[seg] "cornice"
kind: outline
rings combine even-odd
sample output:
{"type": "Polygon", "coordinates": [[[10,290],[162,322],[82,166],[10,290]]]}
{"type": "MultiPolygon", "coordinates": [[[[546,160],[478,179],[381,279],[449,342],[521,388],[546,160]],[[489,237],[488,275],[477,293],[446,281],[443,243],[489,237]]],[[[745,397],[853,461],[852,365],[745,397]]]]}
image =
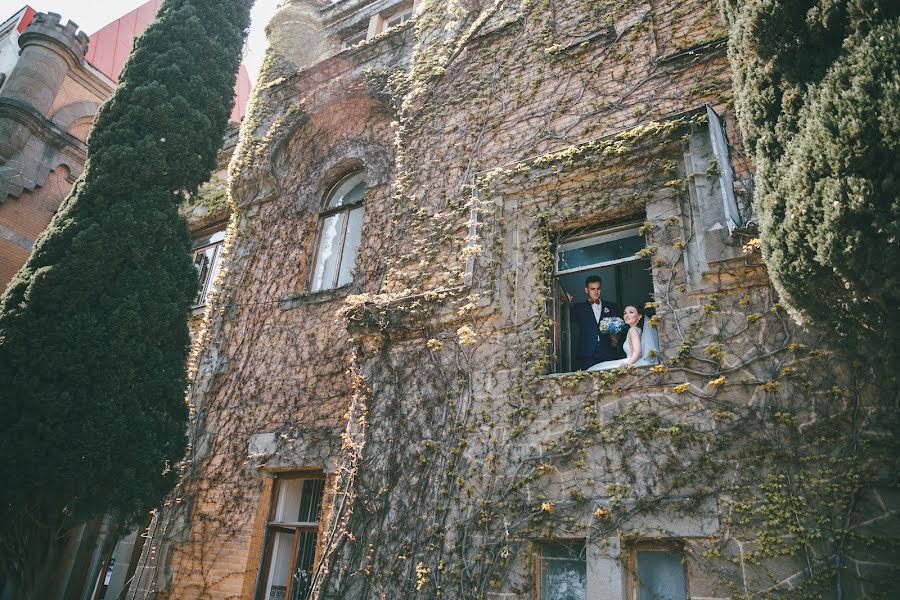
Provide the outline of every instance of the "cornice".
{"type": "Polygon", "coordinates": [[[111,96],[117,87],[117,83],[98,70],[86,61],[82,61],[77,67],[69,70],[68,76],[76,82],[96,95],[101,103],[111,96]]]}
{"type": "Polygon", "coordinates": [[[59,127],[28,104],[19,100],[0,96],[0,118],[8,119],[20,123],[29,129],[31,133],[52,147],[65,152],[85,163],[87,149],[84,143],[59,127]]]}

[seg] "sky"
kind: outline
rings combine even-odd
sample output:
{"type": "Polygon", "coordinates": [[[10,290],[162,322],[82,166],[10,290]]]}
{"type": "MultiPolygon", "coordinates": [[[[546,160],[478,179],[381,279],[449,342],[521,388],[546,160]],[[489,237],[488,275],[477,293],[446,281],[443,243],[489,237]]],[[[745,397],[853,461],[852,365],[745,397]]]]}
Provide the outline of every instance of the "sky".
{"type": "MultiPolygon", "coordinates": [[[[62,15],[64,21],[68,19],[78,24],[80,28],[89,35],[116,19],[145,3],[147,0],[0,0],[0,20],[4,19],[26,4],[41,12],[55,12],[62,15]]],[[[251,15],[251,27],[245,51],[244,62],[254,83],[263,58],[266,42],[264,31],[265,26],[276,10],[279,0],[256,0],[251,15]]]]}

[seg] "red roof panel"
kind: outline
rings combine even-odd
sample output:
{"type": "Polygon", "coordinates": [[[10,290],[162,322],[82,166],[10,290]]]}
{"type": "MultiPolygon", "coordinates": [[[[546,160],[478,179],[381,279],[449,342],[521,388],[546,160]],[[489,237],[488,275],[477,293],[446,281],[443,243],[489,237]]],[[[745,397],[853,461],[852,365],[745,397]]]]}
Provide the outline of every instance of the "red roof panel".
{"type": "Polygon", "coordinates": [[[17,27],[18,33],[22,33],[26,27],[30,24],[34,17],[36,13],[35,9],[29,6],[25,6],[25,12],[22,18],[17,27]]]}
{"type": "MultiPolygon", "coordinates": [[[[164,0],[147,0],[149,1],[120,18],[108,24],[90,36],[90,43],[86,58],[91,64],[116,82],[133,48],[135,39],[153,22],[164,0]]],[[[245,111],[251,88],[249,77],[243,62],[239,68],[235,90],[236,95],[234,108],[231,115],[231,121],[239,122],[245,111]]]]}

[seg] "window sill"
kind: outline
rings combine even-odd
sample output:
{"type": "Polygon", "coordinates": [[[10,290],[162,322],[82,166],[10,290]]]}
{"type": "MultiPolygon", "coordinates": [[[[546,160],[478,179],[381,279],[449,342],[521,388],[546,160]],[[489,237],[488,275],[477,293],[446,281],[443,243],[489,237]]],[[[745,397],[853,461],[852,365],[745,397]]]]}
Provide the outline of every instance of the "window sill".
{"type": "Polygon", "coordinates": [[[332,301],[344,298],[353,292],[353,282],[339,287],[321,290],[313,292],[293,292],[285,294],[279,301],[279,308],[284,311],[291,310],[302,306],[318,304],[332,301]]]}
{"type": "Polygon", "coordinates": [[[659,365],[660,363],[648,364],[626,367],[609,368],[601,370],[591,371],[586,370],[554,373],[539,376],[539,380],[552,380],[575,376],[584,377],[591,376],[602,373],[621,372],[626,375],[634,373],[635,374],[652,368],[659,365]]]}

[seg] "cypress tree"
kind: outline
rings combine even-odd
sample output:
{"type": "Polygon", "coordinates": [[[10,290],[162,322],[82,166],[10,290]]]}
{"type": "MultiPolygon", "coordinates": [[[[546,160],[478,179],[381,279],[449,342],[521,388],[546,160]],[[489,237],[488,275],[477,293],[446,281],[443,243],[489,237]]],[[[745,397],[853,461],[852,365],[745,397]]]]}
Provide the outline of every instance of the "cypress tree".
{"type": "Polygon", "coordinates": [[[107,513],[126,523],[143,517],[174,485],[186,443],[185,365],[189,346],[187,322],[198,279],[190,260],[190,231],[178,212],[179,204],[210,176],[226,128],[252,0],[166,0],[156,20],[137,41],[116,92],[99,110],[88,141],[89,163],[0,303],[0,573],[19,583],[18,596],[26,596],[30,569],[46,564],[48,554],[67,528],[107,513]]]}
{"type": "Polygon", "coordinates": [[[754,204],[760,215],[763,256],[780,297],[797,319],[827,332],[842,343],[859,343],[879,363],[897,356],[900,331],[900,149],[900,3],[890,0],[721,0],[730,27],[729,56],[735,76],[736,110],[757,174],[754,204]]]}

